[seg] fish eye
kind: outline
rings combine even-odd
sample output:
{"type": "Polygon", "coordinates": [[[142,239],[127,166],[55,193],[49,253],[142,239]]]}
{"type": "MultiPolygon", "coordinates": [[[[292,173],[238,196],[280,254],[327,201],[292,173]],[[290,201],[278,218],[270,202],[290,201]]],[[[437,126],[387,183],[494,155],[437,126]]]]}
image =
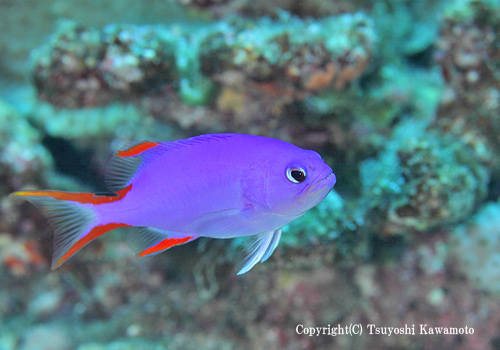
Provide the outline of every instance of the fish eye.
{"type": "Polygon", "coordinates": [[[291,182],[296,183],[300,183],[306,180],[306,171],[301,168],[288,168],[286,172],[287,177],[291,182]]]}

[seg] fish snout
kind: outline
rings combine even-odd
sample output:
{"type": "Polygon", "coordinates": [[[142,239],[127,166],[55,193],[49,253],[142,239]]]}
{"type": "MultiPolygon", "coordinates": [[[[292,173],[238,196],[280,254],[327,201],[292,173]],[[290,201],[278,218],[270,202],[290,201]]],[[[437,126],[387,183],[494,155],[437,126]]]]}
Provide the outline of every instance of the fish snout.
{"type": "Polygon", "coordinates": [[[332,172],[331,173],[327,175],[327,177],[322,181],[328,182],[326,183],[331,184],[332,189],[336,182],[336,177],[332,170],[332,172]]]}
{"type": "Polygon", "coordinates": [[[311,190],[315,192],[321,189],[325,189],[325,191],[328,187],[328,192],[333,188],[336,182],[336,177],[334,173],[330,170],[327,174],[322,174],[319,178],[318,176],[319,181],[317,183],[311,190]]]}

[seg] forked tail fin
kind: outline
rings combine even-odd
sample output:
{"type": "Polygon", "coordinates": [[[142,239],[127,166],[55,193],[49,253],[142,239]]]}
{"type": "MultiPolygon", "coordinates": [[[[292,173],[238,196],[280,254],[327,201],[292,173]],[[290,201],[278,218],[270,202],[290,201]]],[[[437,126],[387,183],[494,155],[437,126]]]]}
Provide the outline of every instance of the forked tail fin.
{"type": "Polygon", "coordinates": [[[98,204],[107,203],[121,199],[130,188],[127,188],[118,192],[116,196],[98,196],[91,193],[74,193],[55,191],[24,191],[16,192],[10,195],[12,197],[21,197],[29,201],[39,208],[49,221],[54,229],[52,269],[56,269],[79,250],[96,238],[113,229],[130,225],[119,223],[114,223],[102,224],[96,219],[95,210],[98,204]]]}

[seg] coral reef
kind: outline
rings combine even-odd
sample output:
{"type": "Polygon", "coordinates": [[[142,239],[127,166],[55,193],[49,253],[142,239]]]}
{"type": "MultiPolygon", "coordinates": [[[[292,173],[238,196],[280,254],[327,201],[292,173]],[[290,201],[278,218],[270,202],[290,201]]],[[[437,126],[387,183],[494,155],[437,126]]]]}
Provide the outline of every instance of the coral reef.
{"type": "MultiPolygon", "coordinates": [[[[30,325],[18,343],[30,345],[36,338],[41,345],[49,338],[56,335],[68,348],[97,349],[113,349],[112,344],[121,348],[140,346],[163,349],[201,348],[206,349],[257,348],[268,347],[294,350],[298,344],[305,348],[325,349],[333,347],[340,349],[364,348],[385,349],[397,346],[403,347],[430,348],[438,346],[460,349],[486,349],[496,336],[499,309],[497,301],[477,291],[457,274],[442,247],[449,245],[442,234],[416,243],[414,249],[407,249],[396,263],[376,264],[368,263],[347,267],[332,264],[331,255],[316,250],[298,257],[294,254],[286,254],[274,264],[259,265],[259,273],[235,280],[216,260],[206,261],[188,247],[179,248],[183,250],[140,262],[122,253],[122,243],[107,244],[97,260],[95,254],[87,252],[84,267],[76,264],[51,278],[51,283],[38,281],[40,295],[50,288],[65,290],[65,297],[54,298],[59,301],[58,307],[41,317],[61,317],[61,310],[77,319],[73,323],[46,325],[30,325]],[[335,326],[352,323],[362,323],[367,333],[367,324],[384,325],[416,325],[417,332],[421,325],[474,328],[474,334],[459,336],[438,335],[428,336],[380,336],[375,342],[372,337],[323,336],[311,337],[296,332],[297,325],[308,327],[320,324],[335,326]],[[192,278],[187,277],[174,262],[185,262],[186,254],[195,259],[190,263],[216,265],[216,292],[205,299],[192,278]],[[99,299],[102,294],[97,290],[107,290],[106,300],[99,299]]],[[[31,305],[40,301],[33,299],[31,305]]]]}
{"type": "Polygon", "coordinates": [[[338,237],[341,228],[344,223],[343,220],[346,215],[346,209],[342,199],[336,192],[332,191],[317,207],[311,209],[314,214],[301,217],[284,228],[283,235],[281,242],[284,246],[292,246],[296,247],[306,245],[308,241],[318,240],[320,241],[325,239],[329,241],[338,237]]]}
{"type": "Polygon", "coordinates": [[[489,203],[482,207],[480,211],[467,223],[459,226],[453,231],[451,238],[451,249],[454,256],[460,265],[461,269],[470,280],[472,284],[476,285],[480,288],[496,295],[500,297],[500,285],[496,282],[500,273],[500,255],[499,251],[500,237],[500,205],[497,203],[489,203]]]}
{"type": "Polygon", "coordinates": [[[14,275],[18,276],[27,274],[29,269],[34,268],[45,268],[45,258],[40,254],[38,244],[37,242],[17,239],[18,240],[13,239],[10,235],[4,234],[0,234],[0,265],[4,270],[9,272],[14,275]]]}
{"type": "Polygon", "coordinates": [[[129,26],[108,25],[101,31],[84,28],[72,22],[63,22],[51,38],[51,42],[34,55],[35,65],[34,80],[40,97],[57,106],[70,108],[101,105],[120,99],[131,100],[146,92],[156,90],[175,82],[184,101],[196,104],[205,102],[211,91],[211,83],[201,75],[215,79],[214,75],[234,70],[255,82],[267,82],[277,79],[277,86],[266,88],[293,93],[296,89],[314,92],[329,87],[340,89],[359,77],[367,68],[375,38],[369,18],[360,14],[351,14],[319,21],[304,21],[289,16],[278,21],[262,20],[259,24],[239,20],[234,23],[222,22],[187,35],[186,30],[177,27],[129,26]]]}
{"type": "Polygon", "coordinates": [[[224,18],[233,16],[237,14],[243,17],[250,18],[259,18],[266,16],[275,18],[284,11],[301,18],[319,18],[346,13],[353,13],[362,9],[370,7],[370,2],[363,0],[355,1],[341,0],[334,3],[320,0],[313,0],[305,2],[298,0],[274,0],[270,1],[258,0],[249,1],[243,0],[174,0],[179,4],[198,16],[204,18],[224,18]]]}
{"type": "MultiPolygon", "coordinates": [[[[370,18],[360,13],[325,18],[321,21],[303,20],[284,14],[277,20],[263,19],[256,23],[240,19],[221,22],[190,31],[180,26],[107,26],[101,33],[66,21],[53,36],[51,42],[34,54],[36,83],[39,97],[57,106],[69,108],[94,106],[121,100],[135,103],[161,123],[174,123],[189,133],[235,131],[272,135],[288,140],[296,140],[304,133],[302,146],[325,146],[326,137],[316,138],[319,134],[314,122],[304,130],[301,114],[313,112],[318,104],[311,96],[330,100],[332,95],[338,94],[338,103],[354,114],[360,100],[367,99],[355,88],[351,88],[367,70],[373,54],[376,38],[370,18]],[[298,123],[289,123],[290,117],[295,118],[298,123]],[[198,105],[210,105],[200,109],[198,105]]],[[[401,108],[393,106],[389,101],[392,91],[371,96],[376,108],[366,108],[375,120],[388,109],[392,111],[388,119],[392,119],[401,108]]],[[[78,113],[69,113],[62,119],[41,117],[53,136],[65,124],[77,125],[78,113]]],[[[121,119],[104,116],[89,124],[96,130],[104,123],[112,128],[121,119]]],[[[60,115],[57,111],[41,113],[49,108],[43,105],[42,111],[34,111],[34,121],[41,115],[60,115]]],[[[332,133],[339,130],[333,121],[332,133]]]]}
{"type": "Polygon", "coordinates": [[[168,83],[175,79],[175,51],[176,35],[174,31],[146,26],[124,26],[110,25],[105,27],[103,31],[87,29],[70,21],[62,23],[52,37],[51,42],[34,54],[36,62],[34,81],[41,98],[57,106],[70,108],[102,105],[119,98],[130,98],[136,94],[153,89],[161,83],[168,83]]]}
{"type": "Polygon", "coordinates": [[[0,15],[0,30],[3,36],[0,36],[1,60],[0,69],[2,73],[2,78],[6,78],[9,82],[2,80],[0,87],[1,93],[7,92],[13,80],[23,80],[28,79],[32,72],[29,56],[30,51],[46,43],[48,37],[54,30],[61,19],[69,19],[78,21],[92,27],[101,28],[112,22],[118,23],[157,24],[173,21],[182,21],[188,17],[183,9],[172,1],[143,0],[139,2],[132,0],[124,0],[119,3],[103,3],[99,1],[89,0],[77,3],[81,0],[49,0],[42,2],[27,0],[20,1],[2,0],[0,4],[1,8],[0,15]]]}
{"type": "Polygon", "coordinates": [[[439,20],[445,5],[445,1],[440,1],[424,0],[416,2],[412,1],[390,0],[373,2],[373,7],[370,13],[373,17],[377,32],[380,37],[381,51],[384,61],[389,61],[394,63],[417,56],[419,59],[412,61],[419,66],[428,66],[428,61],[426,58],[425,52],[432,48],[435,41],[438,36],[440,24],[439,20]],[[396,26],[399,30],[393,30],[396,26]]]}
{"type": "MultiPolygon", "coordinates": [[[[466,142],[479,149],[496,149],[500,146],[497,135],[500,123],[498,109],[500,105],[500,78],[499,74],[500,60],[499,40],[500,26],[500,7],[496,1],[457,1],[449,6],[446,10],[447,17],[443,24],[437,44],[438,50],[435,54],[447,83],[438,112],[439,121],[442,128],[463,136],[466,142]]],[[[482,157],[486,164],[491,164],[497,173],[500,165],[497,158],[484,153],[482,157]]]]}
{"type": "Polygon", "coordinates": [[[354,88],[339,91],[328,90],[305,99],[304,110],[311,116],[320,116],[328,120],[340,119],[348,120],[352,123],[361,122],[366,125],[386,129],[405,113],[410,113],[415,119],[432,120],[436,109],[440,102],[443,85],[440,74],[434,69],[428,71],[389,64],[380,68],[376,82],[371,83],[369,90],[354,88]]]}
{"type": "Polygon", "coordinates": [[[0,118],[0,349],[110,350],[115,349],[332,349],[497,349],[500,342],[499,269],[500,164],[499,159],[500,3],[494,0],[417,1],[190,0],[127,2],[116,5],[79,1],[50,0],[42,3],[0,1],[1,59],[0,118]],[[136,259],[125,244],[133,229],[119,229],[88,246],[57,271],[49,272],[51,227],[34,207],[5,198],[10,192],[25,187],[80,191],[102,191],[105,166],[113,150],[137,139],[172,140],[209,132],[240,132],[272,136],[318,151],[333,168],[339,182],[323,202],[284,228],[280,246],[266,264],[259,264],[251,274],[235,277],[238,264],[252,240],[200,240],[154,257],[136,259]],[[387,326],[472,327],[474,335],[366,335],[368,324],[387,326]],[[298,335],[296,326],[312,327],[344,325],[361,323],[366,333],[358,337],[298,335]],[[53,35],[32,52],[32,70],[25,68],[29,51],[40,45],[58,18],[63,18],[53,35]]]}
{"type": "Polygon", "coordinates": [[[341,90],[348,83],[360,77],[366,69],[372,53],[375,39],[371,21],[367,16],[358,13],[353,15],[349,14],[315,21],[307,21],[287,16],[281,18],[279,22],[263,19],[255,23],[238,23],[234,25],[222,22],[206,32],[200,43],[201,71],[209,77],[230,70],[235,70],[242,73],[245,77],[256,82],[277,82],[283,91],[299,89],[309,91],[317,91],[330,87],[341,90]]]}
{"type": "MultiPolygon", "coordinates": [[[[38,103],[33,106],[29,115],[31,120],[42,127],[47,134],[56,137],[63,137],[68,139],[98,137],[115,133],[118,128],[126,129],[130,125],[137,125],[139,122],[144,123],[145,116],[141,113],[132,105],[112,104],[101,107],[88,108],[79,110],[63,109],[57,109],[46,103],[38,103]]],[[[133,128],[137,131],[137,127],[133,128]]]]}
{"type": "Polygon", "coordinates": [[[192,6],[202,8],[204,8],[212,6],[216,6],[224,4],[232,0],[176,0],[180,5],[187,6],[192,6]]]}
{"type": "Polygon", "coordinates": [[[45,148],[40,144],[41,140],[41,136],[39,132],[28,123],[26,119],[11,106],[2,100],[0,100],[0,124],[2,127],[0,130],[0,176],[3,184],[0,188],[0,192],[4,197],[8,192],[14,188],[19,188],[24,183],[30,182],[37,178],[40,180],[40,175],[50,168],[52,163],[52,158],[45,148]]]}
{"type": "Polygon", "coordinates": [[[489,179],[488,169],[483,166],[472,150],[458,140],[451,137],[428,130],[425,123],[405,122],[394,130],[393,138],[388,143],[377,159],[370,159],[363,162],[360,167],[363,188],[362,192],[364,199],[373,210],[370,216],[374,218],[374,224],[382,224],[382,234],[397,234],[429,230],[444,224],[455,223],[467,217],[486,196],[489,179]]]}

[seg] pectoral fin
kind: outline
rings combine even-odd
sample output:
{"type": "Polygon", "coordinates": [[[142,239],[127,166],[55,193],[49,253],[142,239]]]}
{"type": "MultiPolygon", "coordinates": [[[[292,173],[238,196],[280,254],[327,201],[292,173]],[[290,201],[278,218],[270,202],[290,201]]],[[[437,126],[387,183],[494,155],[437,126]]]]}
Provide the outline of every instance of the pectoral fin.
{"type": "Polygon", "coordinates": [[[273,236],[271,241],[264,255],[261,260],[262,263],[268,260],[269,258],[273,253],[279,243],[281,236],[282,232],[282,228],[279,229],[273,232],[273,236]]]}
{"type": "Polygon", "coordinates": [[[251,254],[244,260],[244,265],[241,269],[236,275],[241,275],[249,271],[259,262],[264,262],[271,256],[278,244],[281,236],[282,228],[276,230],[265,233],[259,234],[254,244],[254,248],[251,254]]]}

